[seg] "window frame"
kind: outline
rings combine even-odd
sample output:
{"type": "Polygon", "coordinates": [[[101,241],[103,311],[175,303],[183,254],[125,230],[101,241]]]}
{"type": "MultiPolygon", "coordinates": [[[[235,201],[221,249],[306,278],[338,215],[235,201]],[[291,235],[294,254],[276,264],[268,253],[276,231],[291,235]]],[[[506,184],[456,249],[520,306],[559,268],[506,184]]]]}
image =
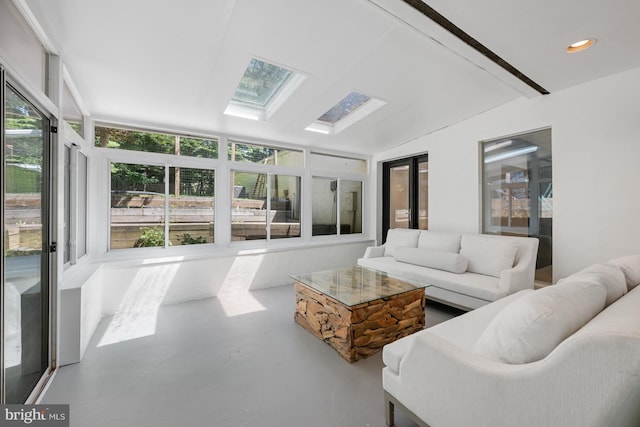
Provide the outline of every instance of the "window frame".
{"type": "MultiPolygon", "coordinates": [[[[114,156],[110,156],[106,159],[107,165],[107,182],[108,188],[106,200],[107,212],[107,246],[106,251],[110,253],[117,252],[154,250],[171,248],[170,241],[170,198],[171,194],[170,185],[170,169],[172,168],[208,170],[214,172],[214,201],[218,192],[218,168],[211,163],[211,159],[188,157],[186,162],[185,157],[173,155],[173,159],[165,158],[159,158],[170,155],[159,153],[137,152],[135,153],[154,154],[154,156],[144,156],[151,157],[151,161],[145,161],[137,155],[133,160],[129,157],[120,155],[120,151],[126,153],[130,151],[116,149],[119,155],[114,156]],[[115,163],[157,167],[164,168],[163,216],[164,220],[162,224],[164,236],[164,241],[162,246],[138,248],[111,248],[111,229],[112,225],[111,196],[112,190],[111,165],[115,163]]],[[[213,217],[214,236],[217,235],[216,231],[218,224],[216,212],[217,208],[214,208],[213,217]]],[[[215,237],[213,243],[201,243],[197,245],[179,245],[175,247],[192,246],[212,246],[216,245],[215,237]]]]}

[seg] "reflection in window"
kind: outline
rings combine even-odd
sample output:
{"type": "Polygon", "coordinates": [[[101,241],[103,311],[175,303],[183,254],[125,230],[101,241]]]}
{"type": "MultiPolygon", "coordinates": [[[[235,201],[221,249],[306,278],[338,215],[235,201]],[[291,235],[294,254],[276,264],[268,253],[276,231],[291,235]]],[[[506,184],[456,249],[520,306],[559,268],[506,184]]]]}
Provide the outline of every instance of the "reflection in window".
{"type": "Polygon", "coordinates": [[[312,222],[312,236],[361,233],[362,229],[362,181],[341,180],[332,178],[313,177],[312,222]],[[336,224],[340,224],[339,231],[336,224]]]}
{"type": "Polygon", "coordinates": [[[214,170],[172,167],[169,170],[169,236],[171,245],[184,245],[214,243],[214,198],[215,174],[214,170]]]}
{"type": "Polygon", "coordinates": [[[362,233],[362,182],[358,181],[340,180],[340,212],[341,234],[345,234],[362,233]]]}
{"type": "Polygon", "coordinates": [[[231,228],[232,240],[278,239],[296,237],[300,237],[300,222],[301,178],[297,176],[244,172],[234,171],[233,176],[233,189],[231,216],[232,221],[231,228]]]}
{"type": "Polygon", "coordinates": [[[165,186],[164,182],[165,170],[164,166],[156,166],[121,163],[111,163],[110,249],[117,249],[139,247],[149,247],[164,246],[165,200],[165,186]]]}
{"type": "Polygon", "coordinates": [[[232,196],[231,213],[231,230],[232,240],[246,240],[267,239],[267,208],[266,204],[267,194],[266,184],[267,178],[267,174],[240,172],[232,172],[234,193],[232,196]]]}
{"type": "Polygon", "coordinates": [[[539,239],[536,280],[547,282],[552,282],[552,227],[553,205],[551,129],[543,130],[483,143],[483,233],[528,236],[533,236],[539,239]]]}
{"type": "Polygon", "coordinates": [[[300,237],[300,214],[301,178],[297,176],[277,175],[271,175],[270,186],[270,208],[271,212],[270,231],[270,238],[275,239],[295,237],[300,237]]]}
{"type": "Polygon", "coordinates": [[[312,212],[312,236],[325,235],[333,235],[337,234],[337,179],[313,177],[312,212]]]}

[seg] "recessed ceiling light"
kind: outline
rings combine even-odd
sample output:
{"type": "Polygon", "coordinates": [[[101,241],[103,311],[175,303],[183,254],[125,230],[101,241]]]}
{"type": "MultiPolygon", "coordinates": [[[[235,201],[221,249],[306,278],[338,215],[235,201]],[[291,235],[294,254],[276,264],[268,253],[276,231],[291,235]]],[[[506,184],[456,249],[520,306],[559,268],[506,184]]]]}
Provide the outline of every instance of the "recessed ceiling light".
{"type": "Polygon", "coordinates": [[[594,45],[596,41],[596,39],[586,39],[579,41],[570,45],[566,48],[566,52],[569,53],[573,53],[582,51],[587,49],[594,45]]]}

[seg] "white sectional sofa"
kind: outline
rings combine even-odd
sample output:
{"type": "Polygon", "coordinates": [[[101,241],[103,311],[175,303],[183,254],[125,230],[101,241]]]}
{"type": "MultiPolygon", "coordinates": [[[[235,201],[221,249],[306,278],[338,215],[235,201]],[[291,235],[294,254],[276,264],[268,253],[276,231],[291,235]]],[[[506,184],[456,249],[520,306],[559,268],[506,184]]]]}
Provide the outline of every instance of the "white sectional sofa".
{"type": "Polygon", "coordinates": [[[533,289],[538,243],[538,239],[527,237],[448,233],[409,229],[390,229],[384,246],[368,247],[363,257],[358,260],[358,264],[365,267],[386,272],[391,275],[413,281],[425,286],[425,293],[427,298],[467,310],[474,309],[524,289],[533,289]]]}
{"type": "Polygon", "coordinates": [[[552,426],[575,427],[640,427],[640,285],[640,255],[632,255],[592,266],[553,285],[535,291],[525,290],[389,344],[383,348],[383,385],[386,397],[387,425],[392,426],[394,406],[398,406],[420,424],[435,427],[458,426],[492,427],[511,426],[529,427],[552,426]]]}

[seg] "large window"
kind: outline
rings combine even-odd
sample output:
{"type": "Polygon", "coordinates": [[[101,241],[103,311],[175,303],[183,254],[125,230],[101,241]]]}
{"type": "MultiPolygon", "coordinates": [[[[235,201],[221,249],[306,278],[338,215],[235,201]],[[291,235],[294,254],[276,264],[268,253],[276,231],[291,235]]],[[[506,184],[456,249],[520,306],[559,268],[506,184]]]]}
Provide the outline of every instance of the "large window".
{"type": "Polygon", "coordinates": [[[191,168],[122,163],[111,163],[111,192],[110,249],[116,249],[140,247],[159,247],[210,243],[214,242],[214,200],[215,174],[214,170],[191,168]]]}
{"type": "Polygon", "coordinates": [[[550,128],[511,137],[482,142],[483,164],[483,232],[493,234],[532,236],[539,238],[536,280],[547,282],[552,282],[552,228],[553,206],[551,135],[550,128]]]}
{"type": "Polygon", "coordinates": [[[362,182],[358,181],[321,177],[313,177],[312,186],[312,236],[362,233],[362,182]]]}
{"type": "Polygon", "coordinates": [[[283,238],[300,237],[300,212],[301,190],[301,177],[288,175],[233,171],[233,191],[231,205],[231,230],[232,240],[279,239],[283,238]]]}

